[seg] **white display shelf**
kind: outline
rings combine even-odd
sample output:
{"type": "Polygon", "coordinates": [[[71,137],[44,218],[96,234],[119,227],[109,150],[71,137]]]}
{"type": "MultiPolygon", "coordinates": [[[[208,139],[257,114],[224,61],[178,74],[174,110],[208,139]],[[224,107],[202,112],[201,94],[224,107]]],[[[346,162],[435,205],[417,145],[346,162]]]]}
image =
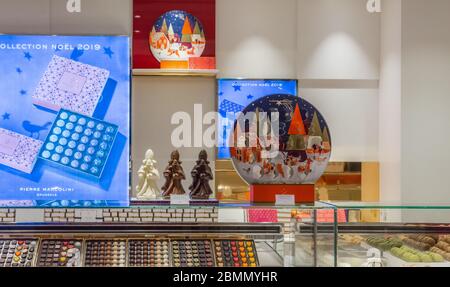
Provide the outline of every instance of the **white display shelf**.
{"type": "Polygon", "coordinates": [[[216,77],[219,71],[216,69],[213,70],[207,69],[189,70],[191,69],[133,69],[132,74],[135,76],[183,76],[206,77],[216,77]]]}

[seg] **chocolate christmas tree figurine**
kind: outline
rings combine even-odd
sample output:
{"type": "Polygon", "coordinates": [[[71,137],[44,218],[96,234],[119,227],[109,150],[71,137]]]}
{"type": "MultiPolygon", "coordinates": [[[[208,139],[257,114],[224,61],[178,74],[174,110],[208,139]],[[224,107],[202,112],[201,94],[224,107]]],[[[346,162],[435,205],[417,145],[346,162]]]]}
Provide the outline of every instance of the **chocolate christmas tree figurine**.
{"type": "Polygon", "coordinates": [[[162,189],[162,197],[170,197],[171,194],[186,194],[181,183],[185,179],[185,175],[181,165],[180,156],[179,151],[175,151],[171,153],[171,158],[167,167],[164,172],[164,177],[166,178],[166,182],[162,189]]]}
{"type": "Polygon", "coordinates": [[[192,199],[209,199],[209,197],[213,192],[209,185],[209,181],[213,179],[213,175],[210,167],[209,166],[209,162],[207,158],[208,156],[206,151],[202,150],[199,155],[198,160],[191,173],[193,180],[193,184],[188,188],[191,190],[190,195],[192,199]]]}

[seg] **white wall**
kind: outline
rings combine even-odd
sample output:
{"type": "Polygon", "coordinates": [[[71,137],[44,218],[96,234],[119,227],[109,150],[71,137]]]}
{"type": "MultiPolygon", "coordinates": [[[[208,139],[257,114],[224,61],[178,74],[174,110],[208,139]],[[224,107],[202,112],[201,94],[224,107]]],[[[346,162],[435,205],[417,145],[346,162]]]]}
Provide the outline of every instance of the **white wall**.
{"type": "Polygon", "coordinates": [[[402,96],[401,81],[401,49],[402,45],[401,40],[402,31],[401,20],[402,19],[401,0],[383,0],[382,5],[383,12],[381,15],[381,43],[379,109],[380,113],[379,118],[379,150],[380,172],[380,201],[394,203],[401,202],[401,146],[402,142],[401,131],[401,100],[402,96]]]}
{"type": "Polygon", "coordinates": [[[380,19],[378,13],[370,14],[366,8],[366,1],[356,0],[299,0],[298,13],[298,43],[299,47],[298,62],[298,75],[300,79],[379,79],[379,30],[380,19]]]}
{"type": "Polygon", "coordinates": [[[448,183],[450,154],[447,149],[450,145],[450,115],[449,111],[450,103],[450,35],[449,31],[450,23],[450,1],[446,0],[407,0],[402,3],[402,29],[403,33],[402,42],[402,152],[402,198],[404,202],[425,203],[450,203],[450,187],[448,183]]]}
{"type": "Polygon", "coordinates": [[[66,6],[67,0],[50,0],[51,4],[51,34],[68,34],[107,35],[131,35],[132,27],[132,1],[128,0],[87,0],[82,1],[82,13],[70,13],[66,11],[66,6]]]}
{"type": "Polygon", "coordinates": [[[0,33],[19,34],[44,34],[49,33],[50,27],[50,17],[49,0],[37,0],[33,1],[25,0],[2,0],[0,6],[0,33]]]}
{"type": "Polygon", "coordinates": [[[348,161],[352,162],[367,161],[378,161],[378,90],[376,89],[344,89],[300,88],[301,95],[319,109],[329,126],[333,147],[331,161],[348,161]]]}
{"type": "Polygon", "coordinates": [[[130,35],[132,28],[132,0],[96,0],[82,1],[82,13],[71,13],[67,12],[66,7],[67,0],[1,0],[0,7],[0,33],[17,34],[42,34],[109,35],[130,35]]]}
{"type": "Polygon", "coordinates": [[[300,94],[316,106],[321,112],[329,124],[333,144],[332,161],[378,161],[378,87],[379,65],[379,33],[380,15],[367,13],[365,1],[357,0],[298,0],[298,77],[300,81],[300,94]]]}
{"type": "Polygon", "coordinates": [[[217,0],[216,4],[217,16],[217,65],[220,72],[219,77],[269,78],[296,78],[297,72],[296,62],[297,50],[297,28],[295,24],[297,20],[297,0],[217,0]]]}
{"type": "MultiPolygon", "coordinates": [[[[203,114],[215,110],[215,98],[216,88],[215,79],[211,78],[191,77],[134,77],[133,81],[132,128],[133,186],[133,190],[137,181],[137,172],[144,157],[146,149],[150,148],[155,152],[155,158],[158,162],[157,166],[162,178],[159,182],[160,188],[164,183],[164,179],[162,173],[168,162],[172,151],[176,149],[172,146],[171,137],[172,132],[177,126],[171,124],[171,118],[173,114],[180,111],[190,113],[193,128],[194,114],[194,104],[203,104],[203,114]]],[[[190,173],[198,156],[202,148],[179,148],[187,181],[182,183],[188,193],[188,188],[192,181],[190,173]]],[[[209,155],[210,162],[213,169],[215,156],[214,149],[206,149],[209,155]]],[[[214,181],[212,181],[210,186],[214,186],[214,181]]],[[[209,125],[204,125],[205,130],[209,125]]]]}

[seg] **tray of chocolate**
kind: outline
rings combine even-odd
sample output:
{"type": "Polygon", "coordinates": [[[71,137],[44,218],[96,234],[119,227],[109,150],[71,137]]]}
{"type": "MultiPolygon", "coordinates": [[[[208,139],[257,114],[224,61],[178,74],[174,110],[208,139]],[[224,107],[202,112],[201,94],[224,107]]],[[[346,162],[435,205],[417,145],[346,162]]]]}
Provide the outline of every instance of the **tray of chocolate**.
{"type": "Polygon", "coordinates": [[[85,252],[84,263],[85,267],[126,267],[126,240],[87,240],[86,243],[86,248],[85,252]]]}
{"type": "Polygon", "coordinates": [[[58,115],[40,151],[40,158],[58,167],[75,173],[78,175],[84,175],[90,178],[100,179],[105,168],[107,160],[111,152],[116,137],[118,132],[118,126],[66,110],[61,110],[58,115]]]}
{"type": "Polygon", "coordinates": [[[212,250],[212,245],[210,240],[172,240],[172,259],[173,267],[215,267],[214,260],[212,250]]]}
{"type": "Polygon", "coordinates": [[[169,267],[170,265],[169,255],[170,251],[170,244],[168,240],[129,240],[128,259],[128,267],[169,267]]]}
{"type": "Polygon", "coordinates": [[[82,260],[81,258],[83,242],[82,240],[72,239],[45,239],[41,241],[39,256],[37,263],[37,266],[42,267],[82,267],[82,260]]]}
{"type": "Polygon", "coordinates": [[[0,239],[0,267],[32,267],[37,251],[37,247],[38,239],[0,239]]]}
{"type": "Polygon", "coordinates": [[[255,267],[259,266],[255,244],[254,240],[214,240],[214,250],[216,261],[217,267],[255,267]]]}

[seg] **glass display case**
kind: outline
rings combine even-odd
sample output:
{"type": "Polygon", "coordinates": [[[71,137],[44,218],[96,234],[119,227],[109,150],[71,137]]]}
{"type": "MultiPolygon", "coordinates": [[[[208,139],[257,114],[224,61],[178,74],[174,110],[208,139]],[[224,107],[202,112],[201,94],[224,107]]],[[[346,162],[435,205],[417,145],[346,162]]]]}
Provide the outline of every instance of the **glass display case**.
{"type": "Polygon", "coordinates": [[[338,266],[349,267],[374,266],[393,267],[450,267],[450,204],[442,203],[437,203],[425,205],[399,203],[375,203],[335,202],[329,204],[335,207],[337,213],[341,213],[347,217],[346,222],[338,222],[338,246],[336,254],[338,266]]]}
{"type": "Polygon", "coordinates": [[[316,202],[311,205],[281,206],[250,204],[220,204],[216,206],[137,206],[129,208],[80,209],[62,208],[33,209],[29,208],[0,209],[0,266],[105,266],[156,267],[161,266],[188,267],[192,266],[293,267],[407,267],[450,266],[450,205],[441,204],[419,205],[349,202],[316,202]]]}
{"type": "Polygon", "coordinates": [[[213,266],[255,267],[331,266],[336,265],[335,249],[336,229],[334,229],[335,207],[318,202],[311,205],[283,206],[240,204],[223,204],[208,207],[188,206],[139,206],[127,208],[79,209],[64,208],[28,209],[0,209],[0,266],[58,267],[73,266],[161,267],[168,266],[178,267],[213,266]],[[328,229],[319,231],[319,220],[327,220],[328,229]],[[326,250],[316,248],[321,241],[327,241],[326,250]],[[322,252],[329,260],[323,263],[317,259],[323,257],[322,252]]]}

